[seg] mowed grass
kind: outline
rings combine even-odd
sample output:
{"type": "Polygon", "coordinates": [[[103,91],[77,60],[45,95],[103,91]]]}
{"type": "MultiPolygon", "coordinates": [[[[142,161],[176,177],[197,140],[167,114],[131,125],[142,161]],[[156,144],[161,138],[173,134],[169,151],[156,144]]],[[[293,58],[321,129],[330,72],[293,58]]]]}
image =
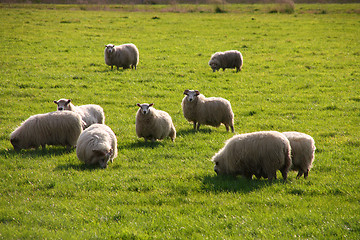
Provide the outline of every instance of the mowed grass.
{"type": "Polygon", "coordinates": [[[0,5],[0,55],[0,239],[313,239],[357,239],[360,234],[360,137],[360,85],[359,80],[360,28],[359,4],[349,5],[296,5],[295,14],[267,14],[268,5],[225,5],[227,13],[219,14],[198,11],[175,13],[160,10],[127,12],[111,8],[106,11],[87,11],[71,6],[43,5],[0,5]],[[230,101],[235,115],[235,132],[242,133],[264,130],[299,131],[313,136],[317,147],[314,165],[307,179],[296,179],[296,172],[291,172],[287,181],[283,182],[280,172],[277,180],[270,184],[264,179],[248,181],[240,177],[219,177],[214,173],[211,158],[233,134],[226,132],[224,126],[217,128],[204,126],[196,133],[182,115],[181,103],[184,89],[197,89],[206,96],[224,97],[230,101]],[[84,166],[77,158],[75,150],[68,152],[64,148],[51,146],[46,149],[14,151],[9,140],[9,134],[23,121],[31,115],[53,111],[57,108],[53,100],[70,97],[75,105],[98,104],[104,108],[107,123],[117,135],[119,155],[106,170],[84,166]],[[138,103],[155,103],[154,107],[166,111],[172,116],[177,132],[175,144],[168,139],[154,143],[145,143],[135,135],[135,116],[138,103]],[[103,60],[104,45],[110,43],[119,44],[128,42],[136,44],[140,52],[140,62],[137,70],[110,70],[103,60]],[[244,57],[243,71],[237,73],[230,69],[214,73],[207,64],[212,53],[232,49],[240,50],[244,57]]]}

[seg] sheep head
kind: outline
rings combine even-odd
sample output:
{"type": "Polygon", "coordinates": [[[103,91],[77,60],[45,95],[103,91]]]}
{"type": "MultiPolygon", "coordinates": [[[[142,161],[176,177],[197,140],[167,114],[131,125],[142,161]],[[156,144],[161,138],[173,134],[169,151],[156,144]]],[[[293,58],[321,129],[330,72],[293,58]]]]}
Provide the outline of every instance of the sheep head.
{"type": "Polygon", "coordinates": [[[55,100],[54,99],[54,103],[57,104],[58,108],[56,108],[60,111],[65,110],[71,110],[70,104],[71,100],[72,99],[61,99],[57,101],[55,100]]]}
{"type": "Polygon", "coordinates": [[[105,45],[106,49],[106,53],[108,54],[112,54],[115,50],[114,48],[116,46],[113,44],[107,44],[109,45],[105,45]]]}
{"type": "Polygon", "coordinates": [[[137,106],[139,106],[141,110],[140,112],[145,115],[149,113],[150,111],[150,106],[151,108],[154,104],[155,103],[147,104],[148,103],[141,104],[137,103],[137,106]]]}
{"type": "Polygon", "coordinates": [[[186,99],[188,100],[186,101],[193,102],[195,100],[198,95],[200,95],[200,92],[197,90],[188,90],[188,89],[184,91],[184,95],[187,95],[186,99]]]}

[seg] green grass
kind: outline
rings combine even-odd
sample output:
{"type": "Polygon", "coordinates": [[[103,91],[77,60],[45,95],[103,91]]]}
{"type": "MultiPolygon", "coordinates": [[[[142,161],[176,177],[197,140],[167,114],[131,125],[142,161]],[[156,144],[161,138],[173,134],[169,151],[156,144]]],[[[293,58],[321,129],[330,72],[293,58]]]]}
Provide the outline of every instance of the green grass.
{"type": "Polygon", "coordinates": [[[268,14],[269,5],[225,5],[225,13],[215,14],[213,6],[190,5],[172,6],[181,9],[176,13],[170,12],[169,6],[113,6],[90,8],[74,5],[0,5],[0,104],[0,239],[249,239],[356,239],[360,234],[360,153],[360,79],[359,4],[346,5],[295,5],[295,14],[268,14]],[[217,128],[204,126],[196,133],[182,115],[181,104],[184,89],[198,89],[206,96],[218,96],[226,98],[231,102],[235,116],[235,132],[240,133],[264,130],[299,131],[312,135],[316,142],[316,158],[308,179],[296,179],[296,172],[291,172],[285,184],[281,178],[270,185],[265,179],[248,181],[240,177],[216,177],[210,159],[233,134],[226,132],[224,126],[217,128]],[[106,170],[85,167],[77,158],[74,150],[68,152],[60,147],[49,147],[45,150],[25,150],[14,152],[8,136],[21,122],[32,115],[56,110],[53,100],[70,97],[75,105],[92,103],[101,105],[105,110],[106,122],[117,134],[119,155],[106,170]],[[147,144],[135,134],[136,102],[154,102],[156,108],[166,111],[172,116],[178,135],[174,144],[169,140],[147,144]],[[136,71],[126,70],[112,71],[103,61],[104,44],[132,42],[138,46],[140,53],[140,62],[136,71]],[[213,73],[207,64],[212,52],[239,49],[244,57],[244,68],[240,73],[230,70],[213,73]]]}

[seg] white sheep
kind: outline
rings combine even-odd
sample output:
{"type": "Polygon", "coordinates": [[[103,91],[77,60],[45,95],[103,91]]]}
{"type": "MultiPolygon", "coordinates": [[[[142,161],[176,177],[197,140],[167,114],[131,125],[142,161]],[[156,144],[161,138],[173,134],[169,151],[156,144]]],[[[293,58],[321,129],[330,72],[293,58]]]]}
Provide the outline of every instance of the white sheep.
{"type": "Polygon", "coordinates": [[[240,71],[243,65],[243,58],[242,54],[238,51],[234,50],[230,50],[230,51],[221,52],[217,52],[211,56],[211,58],[208,64],[212,68],[213,72],[218,71],[221,67],[225,72],[225,68],[236,68],[236,72],[240,71]]]}
{"type": "Polygon", "coordinates": [[[61,111],[66,110],[75,112],[79,114],[84,122],[85,122],[85,128],[91,126],[91,125],[96,123],[105,124],[105,117],[104,112],[102,107],[98,105],[92,104],[83,105],[79,106],[75,106],[71,103],[71,99],[61,99],[57,101],[55,99],[54,102],[57,106],[58,111],[61,111]]]}
{"type": "Polygon", "coordinates": [[[117,139],[114,133],[111,128],[103,124],[93,124],[88,128],[83,131],[79,138],[77,142],[77,147],[76,152],[78,159],[88,165],[99,164],[101,168],[106,168],[109,161],[113,163],[113,159],[117,157],[118,152],[117,147],[117,139]]]}
{"type": "Polygon", "coordinates": [[[111,70],[113,69],[113,65],[115,65],[119,70],[119,67],[123,67],[123,69],[130,68],[130,66],[132,70],[134,67],[136,71],[136,69],[139,61],[139,52],[137,48],[134,44],[125,44],[117,46],[113,44],[107,44],[109,45],[105,45],[104,55],[105,59],[105,63],[110,66],[111,66],[111,70]]]}
{"type": "Polygon", "coordinates": [[[234,133],[234,115],[229,101],[223,98],[215,97],[211,97],[207,98],[203,95],[197,90],[185,90],[183,94],[187,95],[183,98],[182,103],[183,115],[189,122],[193,122],[194,129],[199,130],[201,124],[213,126],[218,128],[222,123],[226,126],[226,131],[229,131],[229,126],[234,133]]]}
{"type": "Polygon", "coordinates": [[[154,142],[158,139],[163,139],[169,136],[174,142],[176,137],[176,131],[172,119],[168,113],[164,111],[158,110],[152,107],[154,105],[153,103],[149,104],[143,103],[145,104],[138,104],[136,105],[140,107],[136,115],[136,133],[139,138],[144,138],[145,142],[149,139],[154,142]]]}
{"type": "Polygon", "coordinates": [[[69,151],[71,147],[76,146],[77,139],[83,130],[82,121],[78,113],[67,111],[61,112],[57,111],[44,114],[33,115],[23,122],[17,129],[13,131],[10,137],[10,140],[15,150],[37,148],[41,145],[44,150],[46,145],[58,145],[67,146],[69,151]]]}
{"type": "Polygon", "coordinates": [[[283,134],[275,131],[261,131],[263,132],[258,132],[236,135],[226,141],[225,146],[211,158],[215,164],[214,171],[220,175],[224,174],[231,175],[241,175],[250,180],[254,174],[258,178],[263,177],[268,178],[269,182],[276,178],[276,171],[280,170],[285,181],[291,165],[291,149],[289,141],[283,134]]]}
{"type": "Polygon", "coordinates": [[[291,170],[298,171],[297,178],[300,178],[304,173],[304,178],[307,178],[313,162],[315,156],[314,156],[316,148],[314,139],[310,136],[304,133],[296,132],[282,132],[287,137],[290,142],[291,147],[292,151],[292,166],[291,170]]]}

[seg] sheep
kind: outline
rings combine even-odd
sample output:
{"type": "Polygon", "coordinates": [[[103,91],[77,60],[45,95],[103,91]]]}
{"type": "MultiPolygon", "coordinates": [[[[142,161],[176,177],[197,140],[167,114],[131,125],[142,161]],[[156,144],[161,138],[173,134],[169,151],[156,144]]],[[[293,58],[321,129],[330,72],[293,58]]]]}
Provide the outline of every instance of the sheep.
{"type": "Polygon", "coordinates": [[[11,143],[16,151],[23,149],[37,148],[41,145],[44,150],[46,145],[58,145],[67,146],[68,151],[75,146],[79,136],[83,130],[82,121],[80,115],[76,113],[68,111],[58,112],[60,111],[50,112],[51,113],[33,115],[26,120],[16,129],[11,134],[10,139],[11,143]]]}
{"type": "Polygon", "coordinates": [[[105,57],[105,63],[110,66],[111,66],[111,70],[113,70],[113,66],[114,64],[117,68],[118,71],[120,66],[124,68],[122,69],[126,69],[131,67],[131,69],[135,68],[135,70],[136,70],[139,60],[139,52],[137,48],[134,44],[125,44],[117,46],[116,46],[112,44],[107,44],[109,45],[105,45],[104,55],[105,57]]]}
{"type": "Polygon", "coordinates": [[[84,122],[85,122],[84,129],[90,126],[95,123],[105,124],[105,117],[104,112],[102,107],[98,105],[92,104],[83,105],[79,106],[75,106],[71,103],[71,99],[59,99],[58,101],[54,100],[54,103],[57,104],[57,110],[60,111],[66,110],[75,112],[79,114],[84,122]]]}
{"type": "Polygon", "coordinates": [[[276,178],[276,171],[280,170],[285,181],[287,178],[287,174],[291,166],[291,147],[288,139],[282,134],[276,131],[264,131],[260,132],[256,132],[236,135],[225,142],[225,146],[217,153],[212,157],[211,161],[215,164],[214,171],[219,175],[241,175],[250,180],[254,174],[258,179],[262,176],[270,181],[276,178]]]}
{"type": "Polygon", "coordinates": [[[183,116],[190,122],[193,122],[194,129],[199,130],[201,124],[213,126],[218,128],[222,123],[226,126],[226,131],[229,131],[229,125],[234,134],[234,115],[229,101],[223,98],[215,97],[211,97],[207,98],[203,95],[197,90],[188,90],[188,89],[184,91],[185,96],[182,101],[183,116]]]}
{"type": "Polygon", "coordinates": [[[316,150],[314,139],[310,136],[304,133],[296,132],[282,132],[288,139],[290,143],[292,151],[292,166],[291,170],[298,171],[297,178],[300,178],[304,173],[304,178],[306,179],[311,168],[314,160],[315,148],[316,150]]]}
{"type": "Polygon", "coordinates": [[[117,157],[118,152],[117,147],[117,139],[114,133],[111,128],[106,125],[102,124],[93,124],[88,128],[83,131],[79,138],[77,142],[77,147],[76,152],[78,159],[88,165],[92,165],[99,164],[101,168],[106,168],[109,161],[113,163],[113,159],[117,157]]]}
{"type": "Polygon", "coordinates": [[[145,103],[142,104],[136,103],[139,108],[136,115],[136,123],[135,121],[136,129],[136,133],[139,138],[144,138],[145,142],[149,139],[153,142],[158,139],[160,140],[166,138],[168,135],[174,143],[176,136],[176,131],[172,119],[168,113],[160,110],[158,110],[152,107],[154,105],[153,103],[149,104],[145,103]]]}
{"type": "Polygon", "coordinates": [[[238,51],[234,50],[230,50],[230,51],[221,52],[217,52],[211,56],[211,58],[208,64],[212,68],[213,72],[218,71],[221,67],[225,72],[225,68],[236,68],[236,72],[240,72],[243,65],[243,58],[242,54],[238,51]]]}

